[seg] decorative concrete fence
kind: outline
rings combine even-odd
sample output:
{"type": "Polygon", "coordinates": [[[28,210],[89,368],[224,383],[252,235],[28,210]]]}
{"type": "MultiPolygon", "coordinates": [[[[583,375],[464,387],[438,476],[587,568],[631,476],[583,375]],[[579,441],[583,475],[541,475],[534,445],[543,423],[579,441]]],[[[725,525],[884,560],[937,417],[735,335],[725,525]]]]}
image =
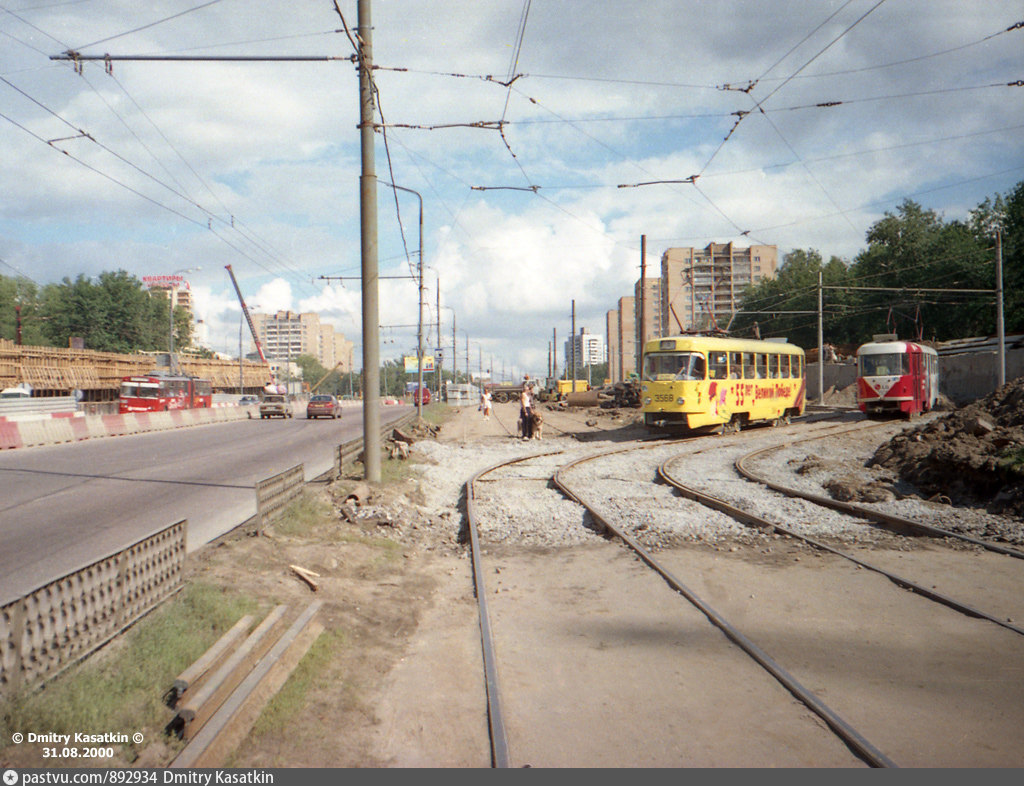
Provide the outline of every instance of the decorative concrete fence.
{"type": "Polygon", "coordinates": [[[257,482],[256,486],[257,508],[257,530],[261,532],[268,521],[277,515],[302,491],[304,483],[304,466],[299,464],[273,476],[257,482]]]}
{"type": "Polygon", "coordinates": [[[48,680],[97,649],[183,587],[187,521],[181,520],[121,550],[59,578],[0,608],[0,694],[6,695],[25,685],[32,685],[48,680]]]}

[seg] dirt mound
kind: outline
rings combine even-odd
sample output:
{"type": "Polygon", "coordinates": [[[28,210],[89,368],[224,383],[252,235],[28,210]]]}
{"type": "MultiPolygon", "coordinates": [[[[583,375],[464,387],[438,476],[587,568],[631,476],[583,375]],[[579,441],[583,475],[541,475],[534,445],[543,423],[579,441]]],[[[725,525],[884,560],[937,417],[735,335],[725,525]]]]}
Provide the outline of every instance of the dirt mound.
{"type": "Polygon", "coordinates": [[[1003,386],[985,398],[955,410],[950,414],[926,424],[903,432],[878,448],[868,465],[890,469],[928,495],[943,495],[956,505],[985,507],[989,512],[1024,518],[1024,377],[1003,386]]]}
{"type": "Polygon", "coordinates": [[[857,387],[855,383],[842,388],[837,389],[834,385],[823,391],[822,402],[815,402],[825,406],[842,407],[857,407],[857,387]]]}

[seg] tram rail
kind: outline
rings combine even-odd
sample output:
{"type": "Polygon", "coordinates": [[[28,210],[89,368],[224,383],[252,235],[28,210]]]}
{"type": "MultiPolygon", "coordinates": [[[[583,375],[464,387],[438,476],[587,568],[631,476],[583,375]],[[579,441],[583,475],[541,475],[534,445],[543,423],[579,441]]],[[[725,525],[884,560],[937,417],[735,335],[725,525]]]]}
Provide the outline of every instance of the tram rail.
{"type": "MultiPolygon", "coordinates": [[[[674,590],[696,607],[709,621],[826,724],[829,729],[857,756],[871,767],[897,767],[893,761],[744,634],[687,587],[634,539],[603,515],[566,481],[563,473],[584,462],[617,453],[654,447],[647,443],[593,454],[563,465],[552,476],[551,481],[561,493],[586,509],[604,531],[617,537],[631,549],[674,590]]],[[[485,584],[476,507],[476,485],[486,475],[500,469],[541,457],[557,455],[560,450],[515,458],[489,467],[475,474],[466,485],[466,522],[464,537],[470,547],[481,632],[492,765],[496,767],[510,767],[510,756],[491,623],[486,601],[488,592],[485,584]]],[[[664,446],[665,440],[659,440],[656,446],[664,446]]]]}

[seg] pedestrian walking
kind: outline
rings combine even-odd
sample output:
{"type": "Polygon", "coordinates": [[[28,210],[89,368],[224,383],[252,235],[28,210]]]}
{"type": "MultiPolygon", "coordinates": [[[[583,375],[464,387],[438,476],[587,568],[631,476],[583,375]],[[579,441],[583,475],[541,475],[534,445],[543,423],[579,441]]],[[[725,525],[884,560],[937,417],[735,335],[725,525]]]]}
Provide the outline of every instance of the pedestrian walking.
{"type": "Polygon", "coordinates": [[[489,420],[490,418],[492,402],[490,390],[484,389],[481,394],[481,409],[484,416],[484,420],[489,420]]]}

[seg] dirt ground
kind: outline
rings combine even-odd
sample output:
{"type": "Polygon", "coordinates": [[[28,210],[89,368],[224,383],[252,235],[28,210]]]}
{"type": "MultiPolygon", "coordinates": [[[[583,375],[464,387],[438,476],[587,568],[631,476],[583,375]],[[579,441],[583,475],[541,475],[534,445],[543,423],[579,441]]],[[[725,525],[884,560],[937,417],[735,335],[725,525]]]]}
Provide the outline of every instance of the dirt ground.
{"type": "MultiPolygon", "coordinates": [[[[582,767],[863,767],[863,763],[802,706],[756,668],[665,585],[625,551],[604,545],[575,548],[521,548],[506,546],[486,548],[488,585],[513,766],[582,767]],[[621,568],[609,574],[609,559],[621,568]]],[[[491,766],[478,621],[469,558],[456,539],[462,512],[455,509],[426,517],[406,503],[416,495],[412,487],[370,493],[382,514],[352,524],[340,510],[346,494],[362,492],[354,476],[317,489],[339,511],[337,520],[302,541],[269,531],[266,537],[230,536],[192,559],[190,578],[236,587],[270,603],[287,603],[297,611],[315,596],[326,603],[319,616],[336,642],[336,655],[312,687],[305,708],[280,728],[249,736],[226,763],[237,767],[474,768],[491,766]],[[294,563],[321,574],[316,594],[287,567],[294,563]]],[[[872,612],[848,609],[847,618],[824,640],[813,627],[856,591],[860,608],[893,606],[892,586],[851,569],[835,595],[821,590],[822,562],[795,546],[780,545],[769,553],[748,546],[711,554],[705,546],[674,550],[663,558],[717,605],[741,621],[756,607],[757,618],[744,621],[804,668],[812,688],[833,678],[837,665],[854,673],[876,672],[869,693],[836,687],[832,696],[855,723],[876,710],[886,721],[871,731],[902,752],[901,766],[1021,766],[1020,718],[988,717],[973,704],[960,706],[945,684],[932,684],[900,656],[921,647],[939,661],[970,657],[978,646],[1002,653],[983,674],[954,677],[961,692],[989,694],[997,704],[1020,664],[1020,650],[1003,646],[1012,635],[977,622],[955,622],[923,603],[897,626],[880,626],[872,612]],[[895,696],[911,715],[880,708],[895,696]],[[776,597],[778,603],[750,605],[754,597],[776,597]],[[879,652],[892,664],[880,669],[879,652]]],[[[573,434],[577,440],[638,433],[636,411],[593,410],[547,411],[546,434],[573,434]]],[[[499,405],[488,422],[473,407],[458,411],[434,438],[473,447],[511,438],[516,405],[499,405]]],[[[955,554],[906,555],[935,566],[959,580],[955,554]]],[[[173,757],[172,747],[155,743],[136,764],[163,766],[173,757]]]]}

